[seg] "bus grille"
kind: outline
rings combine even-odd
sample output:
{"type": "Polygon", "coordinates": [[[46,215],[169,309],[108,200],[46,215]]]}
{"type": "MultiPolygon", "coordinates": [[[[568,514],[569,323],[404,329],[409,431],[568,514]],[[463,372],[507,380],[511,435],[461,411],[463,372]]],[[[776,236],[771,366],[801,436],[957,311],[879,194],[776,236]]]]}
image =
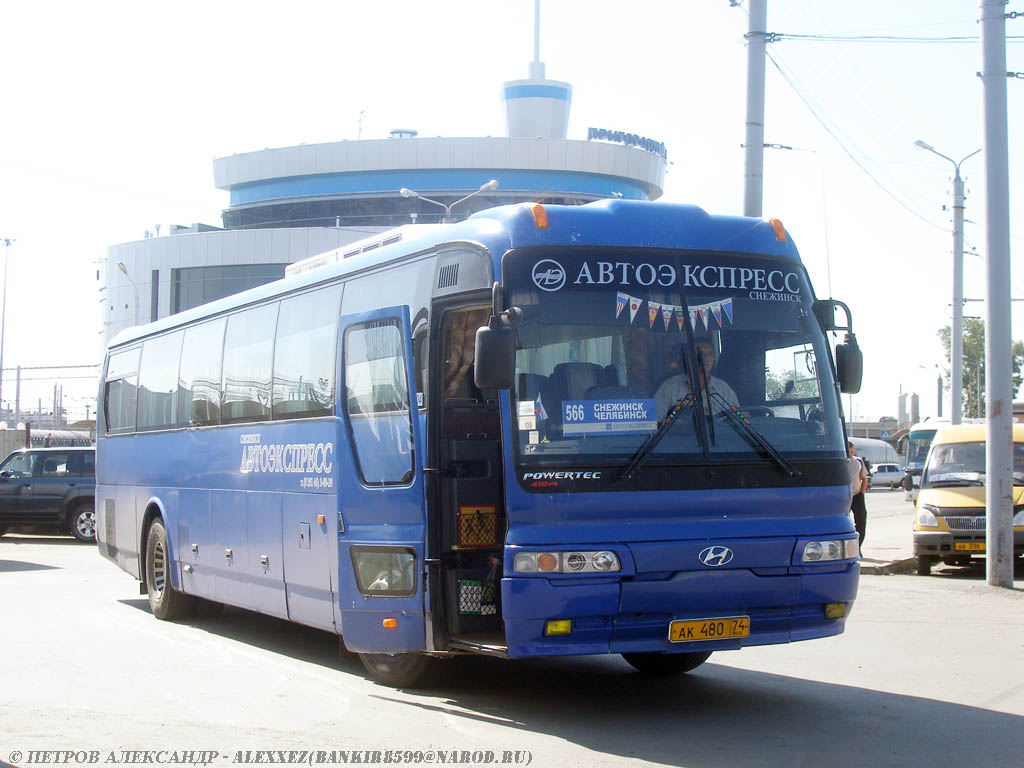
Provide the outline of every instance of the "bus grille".
{"type": "Polygon", "coordinates": [[[944,519],[948,528],[957,531],[986,531],[986,517],[982,516],[974,516],[970,517],[956,516],[953,517],[945,516],[944,519]]]}

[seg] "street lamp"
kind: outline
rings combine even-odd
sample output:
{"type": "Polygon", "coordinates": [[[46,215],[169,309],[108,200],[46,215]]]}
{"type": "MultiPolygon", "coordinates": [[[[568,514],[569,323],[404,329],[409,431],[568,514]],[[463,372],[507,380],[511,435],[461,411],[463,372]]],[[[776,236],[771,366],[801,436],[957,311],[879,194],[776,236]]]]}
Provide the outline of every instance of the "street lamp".
{"type": "Polygon", "coordinates": [[[980,149],[967,155],[958,162],[939,152],[932,146],[921,140],[916,140],[915,146],[930,152],[951,162],[955,168],[953,202],[954,217],[953,224],[954,255],[953,262],[953,289],[951,339],[951,424],[961,424],[962,398],[962,363],[963,287],[963,226],[964,194],[963,181],[960,175],[960,166],[968,159],[979,153],[980,149]]]}
{"type": "Polygon", "coordinates": [[[7,276],[8,252],[10,245],[16,240],[9,238],[3,238],[4,250],[4,271],[2,295],[2,302],[0,302],[0,408],[2,408],[2,388],[3,366],[4,332],[5,328],[6,300],[7,276]]]}
{"type": "Polygon", "coordinates": [[[126,276],[133,287],[134,293],[134,317],[135,315],[134,324],[139,326],[139,297],[138,288],[135,282],[130,275],[123,261],[118,261],[116,265],[118,270],[126,276]]]}
{"type": "Polygon", "coordinates": [[[475,191],[464,197],[449,204],[443,203],[423,196],[414,190],[404,187],[400,189],[400,193],[403,198],[417,198],[444,208],[446,213],[441,223],[453,223],[451,216],[451,209],[457,205],[469,199],[482,192],[494,190],[500,185],[497,179],[492,179],[482,185],[475,191]]]}

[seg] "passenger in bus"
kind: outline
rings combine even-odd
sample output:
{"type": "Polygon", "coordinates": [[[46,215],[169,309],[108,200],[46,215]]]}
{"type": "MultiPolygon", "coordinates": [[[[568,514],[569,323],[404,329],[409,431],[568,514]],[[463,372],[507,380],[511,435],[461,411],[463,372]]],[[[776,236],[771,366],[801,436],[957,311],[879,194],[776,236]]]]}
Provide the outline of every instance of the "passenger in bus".
{"type": "MultiPolygon", "coordinates": [[[[709,392],[719,395],[729,407],[739,408],[739,401],[734,391],[728,383],[711,374],[716,362],[715,347],[711,340],[703,336],[694,340],[698,357],[703,363],[703,375],[709,392]]],[[[658,387],[655,397],[659,420],[664,418],[670,408],[681,398],[689,392],[686,377],[683,373],[669,378],[658,387]]],[[[715,396],[712,400],[712,407],[715,412],[723,411],[725,406],[715,396]]],[[[680,355],[684,351],[680,349],[680,355]]]]}
{"type": "Polygon", "coordinates": [[[449,398],[458,396],[461,392],[460,387],[473,363],[475,351],[475,338],[477,329],[487,322],[488,309],[472,309],[451,312],[448,331],[444,397],[449,398]]]}

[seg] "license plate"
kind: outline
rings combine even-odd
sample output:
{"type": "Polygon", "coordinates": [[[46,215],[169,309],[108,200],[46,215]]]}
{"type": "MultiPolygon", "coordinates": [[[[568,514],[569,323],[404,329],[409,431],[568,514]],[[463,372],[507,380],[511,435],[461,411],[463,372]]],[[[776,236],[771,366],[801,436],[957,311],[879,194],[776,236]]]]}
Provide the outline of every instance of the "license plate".
{"type": "Polygon", "coordinates": [[[669,642],[690,642],[749,637],[749,616],[737,616],[732,617],[678,621],[671,621],[669,628],[669,642]]]}
{"type": "Polygon", "coordinates": [[[955,551],[960,551],[985,552],[985,542],[955,542],[954,547],[955,551]]]}

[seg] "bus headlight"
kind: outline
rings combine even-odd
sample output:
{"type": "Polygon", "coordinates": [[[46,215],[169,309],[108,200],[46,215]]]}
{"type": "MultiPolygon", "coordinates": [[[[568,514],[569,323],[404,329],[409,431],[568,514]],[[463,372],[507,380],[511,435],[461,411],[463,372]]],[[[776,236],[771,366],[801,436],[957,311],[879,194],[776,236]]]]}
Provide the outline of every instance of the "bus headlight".
{"type": "Polygon", "coordinates": [[[618,557],[614,552],[603,550],[601,551],[539,552],[517,552],[514,558],[514,572],[519,573],[591,573],[598,572],[605,573],[621,571],[621,564],[618,557]]]}
{"type": "Polygon", "coordinates": [[[917,520],[918,526],[933,527],[937,527],[938,523],[936,515],[939,511],[938,508],[931,505],[923,505],[918,509],[917,520]]]}
{"type": "Polygon", "coordinates": [[[859,554],[858,539],[840,539],[838,540],[831,540],[809,541],[805,543],[802,556],[802,562],[822,562],[856,558],[859,554]]]}

